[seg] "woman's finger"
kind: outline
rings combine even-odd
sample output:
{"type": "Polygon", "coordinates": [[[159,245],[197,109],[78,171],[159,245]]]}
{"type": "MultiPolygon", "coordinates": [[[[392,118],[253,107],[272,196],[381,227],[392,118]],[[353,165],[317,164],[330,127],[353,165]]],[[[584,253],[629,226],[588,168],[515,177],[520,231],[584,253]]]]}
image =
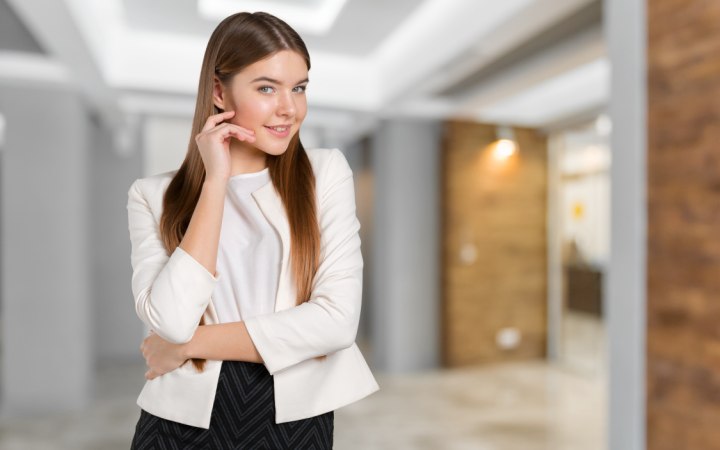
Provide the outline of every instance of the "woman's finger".
{"type": "Polygon", "coordinates": [[[229,134],[233,136],[242,141],[243,140],[249,142],[254,142],[256,139],[254,135],[243,131],[232,128],[231,129],[230,127],[228,135],[229,134]]]}
{"type": "Polygon", "coordinates": [[[222,125],[226,125],[229,127],[237,129],[242,132],[248,135],[248,136],[255,137],[255,131],[232,123],[227,122],[222,125]]]}
{"type": "Polygon", "coordinates": [[[202,132],[196,136],[196,142],[200,143],[201,140],[206,139],[213,135],[218,136],[223,140],[225,140],[231,135],[238,137],[238,139],[253,142],[255,139],[254,131],[229,123],[223,123],[214,128],[203,132],[202,132]],[[233,132],[228,130],[236,130],[233,132]]]}
{"type": "Polygon", "coordinates": [[[215,127],[220,123],[225,120],[231,117],[235,114],[235,111],[226,111],[222,113],[209,116],[205,124],[202,129],[203,132],[211,129],[215,127]]]}
{"type": "Polygon", "coordinates": [[[223,140],[227,139],[232,136],[242,141],[254,142],[255,138],[254,134],[250,134],[242,128],[231,124],[226,124],[229,126],[224,126],[218,129],[218,131],[223,140]]]}

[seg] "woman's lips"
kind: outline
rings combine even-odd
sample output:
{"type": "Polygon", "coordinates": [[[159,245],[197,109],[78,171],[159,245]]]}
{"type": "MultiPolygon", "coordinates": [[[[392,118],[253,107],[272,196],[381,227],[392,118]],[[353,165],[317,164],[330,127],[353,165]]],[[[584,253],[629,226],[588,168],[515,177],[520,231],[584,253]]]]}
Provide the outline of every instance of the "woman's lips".
{"type": "Polygon", "coordinates": [[[285,138],[285,137],[289,136],[291,127],[290,126],[274,127],[264,126],[269,132],[272,135],[281,138],[285,138]],[[284,131],[278,131],[278,128],[282,130],[284,131]]]}

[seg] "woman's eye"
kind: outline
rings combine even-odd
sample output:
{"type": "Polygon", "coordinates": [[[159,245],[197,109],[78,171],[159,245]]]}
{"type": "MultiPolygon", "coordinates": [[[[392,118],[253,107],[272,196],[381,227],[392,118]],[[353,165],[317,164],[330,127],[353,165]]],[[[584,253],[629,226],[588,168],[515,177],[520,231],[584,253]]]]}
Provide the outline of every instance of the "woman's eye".
{"type": "MultiPolygon", "coordinates": [[[[263,86],[257,89],[257,90],[263,93],[272,93],[274,90],[274,88],[270,86],[263,86]]],[[[296,86],[294,89],[295,92],[304,93],[306,90],[307,86],[296,86]]]]}

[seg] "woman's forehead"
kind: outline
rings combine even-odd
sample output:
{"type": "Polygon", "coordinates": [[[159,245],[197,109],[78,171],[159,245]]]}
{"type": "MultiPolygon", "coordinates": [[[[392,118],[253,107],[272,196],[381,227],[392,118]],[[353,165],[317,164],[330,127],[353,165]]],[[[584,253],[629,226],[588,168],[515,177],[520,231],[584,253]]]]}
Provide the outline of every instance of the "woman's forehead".
{"type": "Polygon", "coordinates": [[[296,84],[307,78],[308,71],[306,63],[303,57],[296,52],[288,50],[283,50],[261,60],[257,61],[243,69],[238,75],[242,77],[244,81],[251,82],[256,81],[265,81],[278,82],[281,84],[296,84]]]}

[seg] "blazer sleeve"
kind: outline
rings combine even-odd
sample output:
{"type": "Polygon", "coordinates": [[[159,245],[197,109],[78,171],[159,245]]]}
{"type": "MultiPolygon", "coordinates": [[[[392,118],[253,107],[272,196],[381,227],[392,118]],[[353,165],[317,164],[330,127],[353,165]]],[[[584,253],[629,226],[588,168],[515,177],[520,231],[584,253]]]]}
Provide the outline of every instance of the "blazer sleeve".
{"type": "Polygon", "coordinates": [[[356,213],[353,174],[343,154],[338,149],[333,149],[328,166],[327,185],[318,201],[318,215],[321,237],[321,261],[314,279],[310,299],[296,307],[270,314],[253,317],[245,321],[248,332],[262,358],[267,369],[272,374],[308,359],[332,353],[351,346],[355,340],[359,322],[361,306],[363,261],[361,253],[359,232],[360,226],[356,213]]]}
{"type": "Polygon", "coordinates": [[[141,189],[143,180],[138,178],[131,186],[128,192],[128,217],[131,246],[132,290],[137,315],[143,322],[165,340],[178,344],[190,341],[210,300],[219,275],[214,276],[201,264],[179,246],[169,256],[160,237],[159,226],[153,215],[149,204],[141,189]]]}

